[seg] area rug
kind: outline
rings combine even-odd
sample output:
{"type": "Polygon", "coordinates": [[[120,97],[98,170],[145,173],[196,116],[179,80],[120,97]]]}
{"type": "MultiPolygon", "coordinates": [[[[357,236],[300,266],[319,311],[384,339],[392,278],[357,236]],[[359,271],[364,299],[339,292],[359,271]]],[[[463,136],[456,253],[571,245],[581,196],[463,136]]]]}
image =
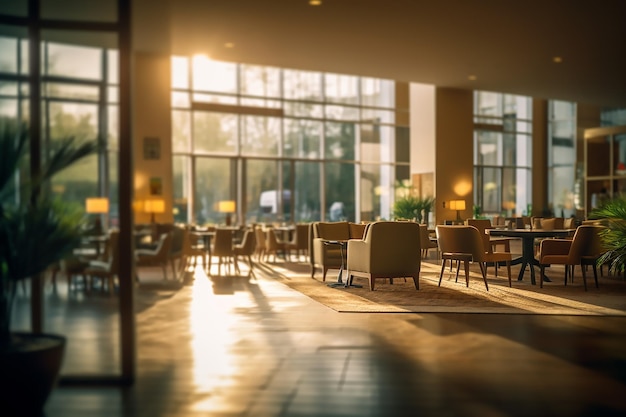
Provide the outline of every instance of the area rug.
{"type": "Polygon", "coordinates": [[[370,292],[366,279],[354,279],[355,283],[362,284],[362,288],[333,288],[327,285],[337,280],[337,270],[328,271],[327,282],[322,282],[319,269],[315,279],[311,278],[308,263],[286,263],[264,264],[260,269],[267,278],[275,279],[337,312],[348,313],[472,313],[495,314],[576,315],[626,316],[626,281],[620,276],[605,276],[599,278],[599,288],[595,288],[592,272],[587,273],[588,291],[584,291],[579,268],[573,284],[563,285],[563,268],[554,267],[548,271],[554,282],[544,283],[544,288],[531,284],[529,271],[523,281],[517,281],[518,268],[512,267],[513,285],[510,289],[504,270],[495,278],[491,267],[488,275],[489,291],[486,291],[482,278],[476,267],[472,267],[469,288],[465,284],[465,279],[462,270],[457,283],[454,274],[446,270],[441,286],[438,286],[440,265],[423,261],[420,276],[420,289],[416,290],[412,280],[397,279],[391,284],[386,280],[377,280],[375,290],[370,292]]]}

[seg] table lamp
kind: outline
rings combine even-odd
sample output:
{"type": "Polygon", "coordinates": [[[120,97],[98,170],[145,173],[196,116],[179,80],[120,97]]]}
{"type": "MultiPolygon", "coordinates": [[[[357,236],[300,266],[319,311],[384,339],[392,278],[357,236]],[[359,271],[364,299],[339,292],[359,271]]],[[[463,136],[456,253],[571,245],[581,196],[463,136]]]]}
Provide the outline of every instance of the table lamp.
{"type": "Polygon", "coordinates": [[[143,209],[145,213],[151,214],[151,223],[155,223],[155,214],[160,213],[165,213],[165,203],[163,199],[146,199],[144,203],[143,209]]]}
{"type": "Polygon", "coordinates": [[[103,234],[101,215],[109,212],[109,202],[108,198],[104,197],[90,197],[85,200],[85,212],[94,215],[94,222],[93,231],[97,234],[103,234]]]}
{"type": "Polygon", "coordinates": [[[231,200],[226,200],[224,201],[219,201],[218,204],[218,212],[227,214],[226,215],[225,220],[226,226],[230,226],[232,222],[232,213],[235,213],[236,209],[236,205],[235,201],[231,200]]]}
{"type": "Polygon", "coordinates": [[[456,210],[457,214],[456,222],[461,222],[460,211],[462,211],[466,209],[465,200],[451,200],[449,203],[449,208],[452,210],[456,210]]]}

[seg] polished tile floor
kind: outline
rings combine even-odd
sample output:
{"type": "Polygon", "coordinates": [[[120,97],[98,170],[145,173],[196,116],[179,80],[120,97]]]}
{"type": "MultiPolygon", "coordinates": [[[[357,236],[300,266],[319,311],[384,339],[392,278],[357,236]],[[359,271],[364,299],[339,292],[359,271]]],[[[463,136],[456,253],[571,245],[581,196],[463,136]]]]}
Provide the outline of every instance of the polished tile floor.
{"type": "Polygon", "coordinates": [[[55,389],[46,407],[46,417],[279,416],[482,416],[626,416],[626,317],[612,317],[469,314],[401,314],[337,313],[259,272],[250,279],[243,277],[211,280],[200,270],[191,282],[171,296],[162,298],[137,313],[138,345],[137,382],[131,387],[62,386],[55,389]]]}

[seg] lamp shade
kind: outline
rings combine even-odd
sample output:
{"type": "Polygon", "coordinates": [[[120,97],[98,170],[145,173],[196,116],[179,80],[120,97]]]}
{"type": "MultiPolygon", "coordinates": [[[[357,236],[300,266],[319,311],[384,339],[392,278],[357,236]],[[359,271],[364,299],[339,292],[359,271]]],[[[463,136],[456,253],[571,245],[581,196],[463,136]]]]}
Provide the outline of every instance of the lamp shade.
{"type": "Polygon", "coordinates": [[[225,213],[234,213],[236,209],[236,205],[235,201],[230,200],[227,200],[223,201],[219,201],[218,204],[218,212],[225,213]]]}
{"type": "Polygon", "coordinates": [[[94,197],[90,198],[86,198],[85,205],[86,206],[85,211],[88,213],[108,213],[109,209],[109,202],[108,198],[102,197],[94,197]]]}
{"type": "Polygon", "coordinates": [[[145,213],[164,213],[165,211],[165,203],[163,199],[148,199],[144,201],[144,206],[143,208],[145,213]]]}
{"type": "Polygon", "coordinates": [[[452,210],[464,210],[466,209],[465,200],[451,200],[449,203],[449,208],[452,210]]]}

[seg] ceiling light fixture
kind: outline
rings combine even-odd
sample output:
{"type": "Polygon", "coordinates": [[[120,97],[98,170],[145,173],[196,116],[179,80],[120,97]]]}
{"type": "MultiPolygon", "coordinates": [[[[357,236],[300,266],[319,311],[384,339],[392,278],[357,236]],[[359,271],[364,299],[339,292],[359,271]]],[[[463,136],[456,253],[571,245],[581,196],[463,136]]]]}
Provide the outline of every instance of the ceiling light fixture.
{"type": "Polygon", "coordinates": [[[309,5],[316,6],[318,6],[322,4],[322,1],[320,0],[309,0],[309,5]]]}
{"type": "Polygon", "coordinates": [[[231,42],[228,42],[224,44],[224,47],[227,48],[234,48],[235,44],[231,42]]]}
{"type": "Polygon", "coordinates": [[[562,63],[562,57],[558,56],[554,56],[556,57],[553,57],[553,62],[556,63],[562,63]]]}
{"type": "Polygon", "coordinates": [[[468,80],[472,81],[476,81],[477,80],[477,76],[475,75],[469,75],[468,78],[468,80]]]}

